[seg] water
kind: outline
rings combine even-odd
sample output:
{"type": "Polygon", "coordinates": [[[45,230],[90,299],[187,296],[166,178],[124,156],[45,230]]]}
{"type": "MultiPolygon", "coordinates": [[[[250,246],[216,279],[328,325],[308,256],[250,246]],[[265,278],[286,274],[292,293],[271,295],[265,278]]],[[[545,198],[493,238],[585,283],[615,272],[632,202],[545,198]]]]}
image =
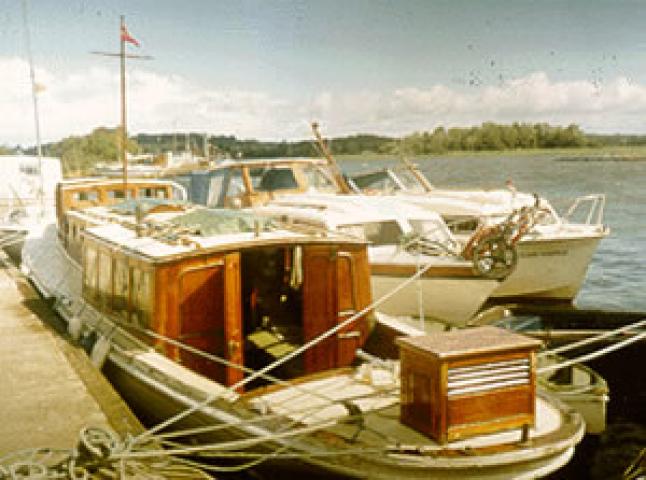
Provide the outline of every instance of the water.
{"type": "MultiPolygon", "coordinates": [[[[611,310],[635,310],[646,311],[646,276],[644,270],[646,263],[646,188],[643,183],[646,178],[646,161],[559,161],[555,155],[501,156],[472,156],[419,158],[414,160],[435,186],[443,188],[473,188],[496,189],[505,188],[506,179],[511,179],[519,191],[535,192],[548,199],[559,212],[564,213],[576,196],[597,193],[605,193],[607,197],[604,222],[610,229],[610,235],[601,242],[593,258],[584,284],[574,303],[581,308],[599,308],[611,310]]],[[[395,163],[395,159],[381,160],[367,162],[347,161],[340,166],[347,171],[365,170],[395,163]]]]}

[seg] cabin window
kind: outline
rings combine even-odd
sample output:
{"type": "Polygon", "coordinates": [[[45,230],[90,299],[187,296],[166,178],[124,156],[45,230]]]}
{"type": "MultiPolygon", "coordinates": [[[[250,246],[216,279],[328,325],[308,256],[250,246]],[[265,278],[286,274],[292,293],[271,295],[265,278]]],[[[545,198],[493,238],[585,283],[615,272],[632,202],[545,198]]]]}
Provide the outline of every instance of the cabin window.
{"type": "Polygon", "coordinates": [[[19,169],[20,172],[26,175],[34,175],[32,176],[40,175],[40,170],[38,166],[36,165],[24,164],[20,164],[19,169]]]}
{"type": "Polygon", "coordinates": [[[248,169],[252,184],[252,185],[254,189],[258,189],[257,188],[262,178],[263,174],[266,170],[263,168],[252,168],[248,169]]]}
{"type": "Polygon", "coordinates": [[[103,309],[106,310],[110,308],[112,296],[112,259],[108,251],[99,251],[98,260],[98,281],[99,301],[103,309]]]}
{"type": "Polygon", "coordinates": [[[163,187],[148,187],[146,188],[140,188],[138,191],[138,198],[151,198],[164,199],[168,198],[167,190],[163,187]]]}
{"type": "Polygon", "coordinates": [[[336,192],[337,188],[334,182],[324,174],[321,170],[314,168],[307,168],[305,172],[308,187],[310,190],[326,192],[336,192]]]}
{"type": "Polygon", "coordinates": [[[176,200],[187,200],[186,195],[184,190],[175,186],[172,187],[172,191],[171,198],[172,198],[176,200]]]}
{"type": "Polygon", "coordinates": [[[227,196],[238,196],[244,193],[245,191],[244,183],[241,170],[239,169],[235,169],[231,171],[229,179],[227,191],[227,196]]]}
{"type": "Polygon", "coordinates": [[[385,192],[390,192],[401,189],[385,171],[368,174],[360,175],[356,177],[352,178],[353,183],[359,188],[363,190],[368,189],[374,189],[385,192]]]}
{"type": "Polygon", "coordinates": [[[115,189],[113,190],[109,190],[108,193],[108,198],[112,200],[121,200],[125,199],[124,189],[115,189]]]}
{"type": "Polygon", "coordinates": [[[191,189],[191,199],[199,202],[199,198],[205,198],[205,204],[210,207],[221,206],[223,205],[225,192],[223,191],[224,181],[223,183],[225,171],[223,170],[214,171],[210,176],[209,183],[206,189],[206,196],[202,197],[201,189],[197,187],[197,181],[191,189]]]}
{"type": "Polygon", "coordinates": [[[95,190],[87,190],[85,191],[78,191],[73,193],[73,199],[77,201],[97,201],[98,199],[98,192],[95,190]]]}
{"type": "Polygon", "coordinates": [[[127,318],[128,304],[129,278],[129,270],[127,261],[124,259],[115,259],[114,263],[113,280],[113,293],[114,291],[112,310],[122,317],[127,318]]]}
{"type": "Polygon", "coordinates": [[[145,328],[149,327],[152,310],[152,279],[151,273],[138,268],[132,268],[132,279],[131,298],[132,306],[130,319],[132,323],[145,328]]]}
{"type": "Polygon", "coordinates": [[[294,189],[298,187],[294,174],[291,168],[277,168],[268,170],[264,173],[256,189],[259,191],[270,191],[290,189],[294,189]]]}
{"type": "Polygon", "coordinates": [[[97,288],[97,251],[92,245],[88,245],[84,253],[84,274],[83,293],[85,298],[91,301],[96,300],[97,288]]]}

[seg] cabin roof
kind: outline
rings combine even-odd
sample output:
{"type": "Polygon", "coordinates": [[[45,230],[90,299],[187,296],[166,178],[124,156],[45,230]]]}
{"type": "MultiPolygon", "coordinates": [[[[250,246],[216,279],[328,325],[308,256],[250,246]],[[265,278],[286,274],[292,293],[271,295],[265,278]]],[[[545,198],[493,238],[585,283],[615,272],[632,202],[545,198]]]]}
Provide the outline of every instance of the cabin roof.
{"type": "Polygon", "coordinates": [[[100,225],[88,228],[82,233],[86,236],[147,258],[155,262],[162,262],[209,252],[228,251],[267,245],[320,243],[325,244],[366,244],[352,237],[331,232],[321,232],[317,235],[278,229],[273,225],[270,218],[264,218],[247,212],[216,209],[197,208],[181,214],[153,214],[142,227],[147,233],[139,236],[133,225],[131,216],[130,228],[122,224],[108,221],[100,225]]]}
{"type": "MultiPolygon", "coordinates": [[[[119,178],[95,177],[87,177],[81,178],[66,179],[59,182],[62,188],[65,189],[70,188],[104,186],[115,186],[119,187],[123,186],[123,180],[119,178]]],[[[170,185],[168,184],[180,185],[167,179],[138,178],[128,179],[128,186],[155,185],[170,185]]]]}
{"type": "Polygon", "coordinates": [[[391,196],[376,196],[308,194],[309,195],[289,195],[283,196],[256,210],[270,214],[286,215],[296,217],[308,217],[312,220],[324,223],[333,228],[344,225],[364,224],[372,222],[417,220],[442,221],[440,216],[431,210],[422,208],[403,199],[391,196]]]}

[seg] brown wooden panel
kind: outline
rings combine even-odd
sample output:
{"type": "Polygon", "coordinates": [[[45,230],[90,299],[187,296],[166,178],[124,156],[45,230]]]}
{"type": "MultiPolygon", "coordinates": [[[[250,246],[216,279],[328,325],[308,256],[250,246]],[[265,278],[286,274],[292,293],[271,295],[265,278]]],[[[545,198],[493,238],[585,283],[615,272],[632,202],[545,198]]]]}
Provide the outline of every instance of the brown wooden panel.
{"type": "MultiPolygon", "coordinates": [[[[338,313],[337,322],[343,322],[362,309],[359,295],[356,274],[356,260],[351,252],[339,252],[337,259],[337,301],[338,313]]],[[[351,364],[355,357],[356,351],[365,341],[366,333],[364,326],[365,321],[361,319],[353,322],[340,330],[336,335],[337,341],[337,351],[336,366],[346,366],[351,364]]]]}
{"type": "Polygon", "coordinates": [[[448,420],[450,425],[474,423],[525,413],[533,413],[533,400],[530,385],[495,390],[490,392],[458,397],[450,397],[448,404],[448,420]]]}
{"type": "MultiPolygon", "coordinates": [[[[225,281],[225,312],[224,329],[227,351],[226,359],[231,362],[242,366],[244,364],[243,347],[243,333],[242,322],[241,299],[240,259],[238,253],[233,253],[225,255],[225,266],[226,270],[225,281]]],[[[231,367],[227,368],[226,385],[232,385],[240,381],[244,376],[244,372],[240,369],[231,367]]]]}
{"type": "MultiPolygon", "coordinates": [[[[336,296],[337,284],[336,251],[333,247],[326,245],[311,245],[303,247],[303,329],[305,342],[312,340],[335,326],[337,321],[338,303],[336,296]]],[[[337,346],[336,337],[332,336],[304,352],[304,367],[306,372],[310,373],[336,367],[337,346]]]]}
{"type": "MultiPolygon", "coordinates": [[[[344,246],[337,259],[337,290],[339,314],[338,323],[342,322],[361,311],[371,303],[370,274],[366,249],[362,246],[354,247],[344,246]]],[[[341,329],[337,335],[337,366],[348,366],[353,362],[356,356],[356,350],[364,345],[369,333],[368,313],[341,329]]]]}
{"type": "MultiPolygon", "coordinates": [[[[179,277],[179,333],[178,340],[185,344],[203,351],[222,357],[226,357],[225,322],[225,270],[223,264],[208,264],[203,266],[188,268],[182,271],[179,277]]],[[[181,349],[179,358],[183,364],[193,370],[223,383],[226,381],[226,368],[214,362],[193,353],[181,349]]]]}
{"type": "Polygon", "coordinates": [[[475,436],[497,432],[504,430],[508,430],[516,428],[519,429],[518,437],[519,441],[521,437],[520,427],[527,425],[533,426],[534,420],[531,415],[521,414],[507,417],[502,417],[490,422],[450,426],[445,436],[443,441],[452,441],[475,436]]]}

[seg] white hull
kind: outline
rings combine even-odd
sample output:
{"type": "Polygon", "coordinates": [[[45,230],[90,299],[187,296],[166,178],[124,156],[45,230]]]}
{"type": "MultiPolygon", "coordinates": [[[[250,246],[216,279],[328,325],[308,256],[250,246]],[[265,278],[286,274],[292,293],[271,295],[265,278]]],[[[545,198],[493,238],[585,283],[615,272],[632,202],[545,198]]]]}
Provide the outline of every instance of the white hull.
{"type": "MultiPolygon", "coordinates": [[[[475,277],[465,278],[431,277],[418,280],[404,288],[378,306],[378,310],[390,315],[403,316],[419,316],[421,311],[423,316],[433,318],[445,323],[456,325],[464,324],[473,317],[499,285],[499,281],[475,277]]],[[[371,281],[373,296],[376,300],[389,293],[405,279],[401,277],[372,274],[371,281]]]]}
{"type": "Polygon", "coordinates": [[[579,291],[585,278],[588,267],[600,241],[606,234],[596,234],[587,236],[558,238],[524,239],[517,244],[518,254],[518,262],[515,269],[500,285],[493,293],[493,298],[517,297],[561,300],[568,301],[573,299],[579,291]]]}

